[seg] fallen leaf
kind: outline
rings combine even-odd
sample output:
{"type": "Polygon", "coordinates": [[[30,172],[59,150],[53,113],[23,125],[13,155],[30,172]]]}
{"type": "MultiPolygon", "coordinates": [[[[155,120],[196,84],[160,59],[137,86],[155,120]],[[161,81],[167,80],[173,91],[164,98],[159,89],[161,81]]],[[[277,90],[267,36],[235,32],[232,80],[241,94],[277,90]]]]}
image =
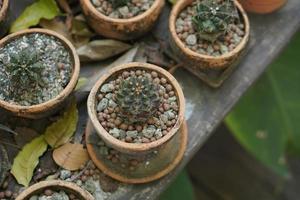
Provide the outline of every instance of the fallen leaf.
{"type": "Polygon", "coordinates": [[[76,129],[78,121],[78,112],[75,100],[73,100],[73,101],[70,106],[69,106],[65,112],[62,117],[48,127],[47,128],[45,132],[45,139],[48,144],[53,148],[56,148],[68,142],[73,135],[76,129]]]}
{"type": "Polygon", "coordinates": [[[18,134],[14,136],[14,137],[16,144],[22,148],[23,146],[31,141],[39,135],[35,130],[25,127],[17,127],[15,130],[18,134]]]}
{"type": "Polygon", "coordinates": [[[85,86],[80,89],[80,91],[85,92],[89,92],[100,77],[109,70],[116,66],[134,61],[136,55],[139,50],[140,46],[135,46],[124,54],[124,55],[121,56],[116,60],[105,68],[101,68],[90,78],[89,78],[88,82],[85,86]]]}
{"type": "Polygon", "coordinates": [[[81,77],[81,79],[80,77],[76,86],[75,91],[79,90],[81,88],[87,83],[88,79],[84,77],[81,77]]]}
{"type": "Polygon", "coordinates": [[[89,158],[86,148],[85,150],[82,144],[75,144],[67,143],[62,146],[54,150],[53,154],[53,158],[56,163],[61,167],[65,169],[73,171],[78,170],[83,166],[86,164],[89,159],[89,158]]]}
{"type": "Polygon", "coordinates": [[[66,37],[76,48],[80,47],[88,43],[90,40],[95,34],[91,32],[88,26],[84,20],[82,20],[82,18],[78,16],[72,19],[72,26],[70,30],[68,28],[66,21],[60,17],[57,17],[51,20],[48,20],[42,19],[39,24],[42,27],[59,33],[66,37]]]}
{"type": "Polygon", "coordinates": [[[10,168],[10,163],[8,157],[7,152],[4,146],[2,145],[0,145],[0,187],[3,183],[3,181],[4,181],[8,171],[10,168]]]}
{"type": "Polygon", "coordinates": [[[14,176],[19,184],[20,184],[26,187],[28,186],[32,178],[34,170],[38,164],[39,162],[39,157],[43,155],[47,149],[47,144],[44,138],[44,135],[41,135],[30,142],[30,143],[26,144],[16,157],[15,157],[11,172],[14,176]]]}
{"type": "Polygon", "coordinates": [[[114,40],[106,39],[102,40],[96,40],[92,41],[85,45],[77,49],[77,52],[79,56],[81,61],[97,61],[104,60],[111,57],[115,56],[131,48],[131,45],[118,41],[114,40]]]}
{"type": "Polygon", "coordinates": [[[10,31],[11,33],[26,29],[32,26],[34,26],[38,24],[41,19],[52,19],[57,16],[60,12],[55,0],[38,0],[38,1],[27,7],[24,11],[11,26],[10,31]]]}
{"type": "Polygon", "coordinates": [[[56,18],[50,20],[44,19],[40,20],[39,25],[43,28],[45,28],[56,32],[59,33],[65,37],[72,42],[72,38],[68,29],[65,23],[60,17],[56,17],[56,18]]]}

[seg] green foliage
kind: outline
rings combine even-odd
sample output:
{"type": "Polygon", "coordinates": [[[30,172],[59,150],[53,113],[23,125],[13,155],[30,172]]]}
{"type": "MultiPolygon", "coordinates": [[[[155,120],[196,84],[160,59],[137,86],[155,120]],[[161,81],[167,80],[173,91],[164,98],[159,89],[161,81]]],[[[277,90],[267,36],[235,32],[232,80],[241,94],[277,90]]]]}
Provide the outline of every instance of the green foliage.
{"type": "Polygon", "coordinates": [[[39,157],[43,155],[46,150],[48,145],[44,139],[44,135],[41,135],[30,142],[30,143],[26,144],[16,157],[15,157],[11,172],[14,176],[19,184],[20,184],[26,187],[28,186],[32,178],[34,170],[38,164],[39,162],[39,157]]]}
{"type": "Polygon", "coordinates": [[[43,65],[41,61],[40,63],[40,57],[36,51],[34,49],[30,48],[26,48],[19,52],[15,52],[11,54],[10,59],[4,63],[5,69],[8,74],[11,88],[11,96],[15,95],[14,94],[18,95],[20,93],[15,93],[14,89],[15,90],[19,90],[23,91],[27,89],[28,87],[33,88],[35,88],[37,84],[38,85],[43,85],[43,83],[42,78],[41,80],[43,69],[43,65]]]}
{"type": "Polygon", "coordinates": [[[53,148],[56,148],[68,142],[75,132],[77,127],[78,119],[78,112],[76,104],[76,103],[75,99],[72,103],[64,113],[62,117],[57,121],[48,126],[45,132],[45,139],[48,144],[53,148]]]}
{"type": "Polygon", "coordinates": [[[159,200],[196,200],[193,189],[193,186],[189,178],[187,173],[184,171],[179,174],[179,175],[169,188],[160,196],[159,200]]]}
{"type": "Polygon", "coordinates": [[[288,176],[288,170],[285,161],[285,152],[288,148],[292,148],[300,156],[300,125],[299,127],[300,111],[299,101],[300,95],[300,78],[298,56],[300,49],[300,32],[294,40],[293,40],[288,48],[279,59],[274,62],[271,67],[252,89],[244,96],[231,114],[227,117],[226,122],[232,131],[234,135],[246,149],[250,152],[263,163],[282,176],[288,176]]]}
{"type": "Polygon", "coordinates": [[[193,18],[193,23],[201,38],[209,41],[214,42],[217,38],[226,33],[229,27],[229,24],[233,23],[237,19],[239,18],[238,12],[233,0],[224,0],[220,1],[214,0],[203,0],[197,4],[196,14],[193,18]]]}
{"type": "Polygon", "coordinates": [[[123,7],[121,6],[126,6],[130,1],[131,0],[109,0],[109,1],[113,6],[114,8],[123,7]]]}
{"type": "Polygon", "coordinates": [[[121,81],[119,90],[117,91],[116,100],[117,104],[120,106],[123,117],[129,122],[134,123],[144,122],[155,113],[158,109],[160,105],[161,101],[158,91],[158,85],[154,84],[149,78],[145,77],[130,77],[121,81]]]}
{"type": "Polygon", "coordinates": [[[38,0],[38,1],[34,3],[25,9],[24,11],[11,26],[10,31],[11,33],[26,29],[32,26],[34,26],[38,24],[41,19],[52,19],[57,16],[60,12],[55,0],[38,0]]]}

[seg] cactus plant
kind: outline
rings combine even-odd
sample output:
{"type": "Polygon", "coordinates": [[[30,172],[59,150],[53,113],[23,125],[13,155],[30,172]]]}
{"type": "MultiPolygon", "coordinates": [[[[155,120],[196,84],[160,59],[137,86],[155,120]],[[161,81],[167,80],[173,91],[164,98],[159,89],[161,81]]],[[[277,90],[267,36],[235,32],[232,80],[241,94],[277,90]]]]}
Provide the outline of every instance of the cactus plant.
{"type": "Polygon", "coordinates": [[[10,60],[3,63],[6,71],[8,75],[11,87],[12,93],[15,93],[12,91],[16,89],[21,90],[26,90],[26,88],[30,87],[34,87],[37,85],[43,85],[42,75],[43,69],[43,65],[41,61],[39,60],[39,56],[37,52],[29,48],[25,48],[19,52],[11,54],[10,60]]]}
{"type": "Polygon", "coordinates": [[[193,18],[193,23],[195,28],[198,32],[200,38],[212,42],[216,41],[219,37],[227,32],[229,25],[239,18],[238,12],[233,0],[204,0],[197,3],[196,14],[193,18]]]}
{"type": "Polygon", "coordinates": [[[140,77],[133,76],[126,79],[123,79],[121,83],[120,82],[120,87],[116,95],[116,101],[119,106],[121,110],[121,114],[123,119],[130,123],[142,123],[147,121],[154,113],[158,111],[161,101],[158,91],[158,85],[154,84],[149,78],[144,76],[140,77]]]}
{"type": "Polygon", "coordinates": [[[129,2],[131,0],[109,0],[109,1],[112,5],[114,8],[123,7],[121,6],[126,6],[129,2]]]}

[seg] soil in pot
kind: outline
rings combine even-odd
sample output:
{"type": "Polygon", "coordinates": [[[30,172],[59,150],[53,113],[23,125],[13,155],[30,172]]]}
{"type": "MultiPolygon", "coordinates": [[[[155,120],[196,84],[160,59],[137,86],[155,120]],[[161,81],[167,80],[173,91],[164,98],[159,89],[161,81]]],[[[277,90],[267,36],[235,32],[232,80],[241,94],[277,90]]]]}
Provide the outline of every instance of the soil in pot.
{"type": "MultiPolygon", "coordinates": [[[[131,70],[126,70],[113,77],[100,87],[97,98],[97,106],[98,120],[106,131],[115,138],[124,142],[131,143],[149,143],[160,139],[166,135],[174,126],[178,119],[178,100],[173,87],[166,78],[154,71],[136,69],[131,70]]],[[[113,159],[114,155],[110,158],[113,159]]]]}
{"type": "Polygon", "coordinates": [[[81,198],[72,193],[63,190],[59,190],[45,189],[46,190],[42,191],[38,194],[36,194],[31,196],[27,199],[25,200],[50,200],[54,199],[71,200],[81,200],[81,198]]]}
{"type": "Polygon", "coordinates": [[[74,171],[70,171],[65,169],[60,170],[59,172],[54,175],[56,179],[69,182],[73,182],[74,183],[81,188],[84,189],[94,196],[95,199],[99,199],[99,197],[109,196],[109,193],[115,192],[117,191],[119,187],[119,183],[103,174],[99,169],[97,169],[95,165],[90,161],[86,165],[82,166],[79,170],[74,171]]]}
{"type": "Polygon", "coordinates": [[[122,19],[126,19],[134,17],[141,14],[146,11],[151,7],[154,2],[154,0],[91,0],[92,3],[99,12],[109,17],[113,18],[122,19]]]}
{"type": "Polygon", "coordinates": [[[11,41],[0,48],[0,99],[9,103],[24,106],[28,106],[40,104],[55,98],[67,85],[71,78],[73,67],[73,63],[69,52],[59,40],[52,36],[41,33],[30,33],[19,37],[11,41]]]}
{"type": "Polygon", "coordinates": [[[239,14],[232,0],[221,0],[217,1],[203,0],[195,0],[192,4],[184,9],[179,15],[176,21],[176,32],[181,41],[191,50],[200,54],[211,56],[221,56],[235,49],[240,43],[245,35],[245,26],[239,15],[239,14]]]}

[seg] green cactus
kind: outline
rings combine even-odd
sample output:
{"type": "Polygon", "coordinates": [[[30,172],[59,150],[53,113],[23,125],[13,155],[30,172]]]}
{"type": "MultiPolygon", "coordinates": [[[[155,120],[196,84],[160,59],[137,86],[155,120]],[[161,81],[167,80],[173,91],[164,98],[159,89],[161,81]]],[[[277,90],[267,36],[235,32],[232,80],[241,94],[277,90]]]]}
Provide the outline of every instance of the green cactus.
{"type": "Polygon", "coordinates": [[[233,0],[201,0],[197,5],[196,14],[193,18],[193,23],[195,27],[198,32],[200,38],[212,42],[216,41],[220,36],[225,34],[228,31],[229,25],[239,18],[238,12],[233,0]]]}
{"type": "Polygon", "coordinates": [[[15,90],[26,90],[29,88],[33,88],[38,85],[43,85],[43,82],[41,78],[42,76],[43,69],[43,65],[41,61],[39,60],[39,56],[37,52],[29,48],[26,48],[19,52],[14,52],[16,53],[11,54],[10,59],[3,63],[7,74],[8,74],[9,79],[11,88],[11,93],[13,94],[15,90]]]}
{"type": "Polygon", "coordinates": [[[112,5],[114,8],[123,7],[121,6],[126,6],[130,1],[131,0],[109,0],[109,1],[112,5]]]}
{"type": "Polygon", "coordinates": [[[147,121],[151,116],[157,112],[160,105],[161,101],[158,91],[158,85],[154,84],[149,78],[143,76],[141,77],[137,77],[133,76],[123,80],[120,84],[120,88],[117,92],[116,101],[119,106],[121,110],[121,115],[123,119],[130,123],[142,123],[147,121]]]}

